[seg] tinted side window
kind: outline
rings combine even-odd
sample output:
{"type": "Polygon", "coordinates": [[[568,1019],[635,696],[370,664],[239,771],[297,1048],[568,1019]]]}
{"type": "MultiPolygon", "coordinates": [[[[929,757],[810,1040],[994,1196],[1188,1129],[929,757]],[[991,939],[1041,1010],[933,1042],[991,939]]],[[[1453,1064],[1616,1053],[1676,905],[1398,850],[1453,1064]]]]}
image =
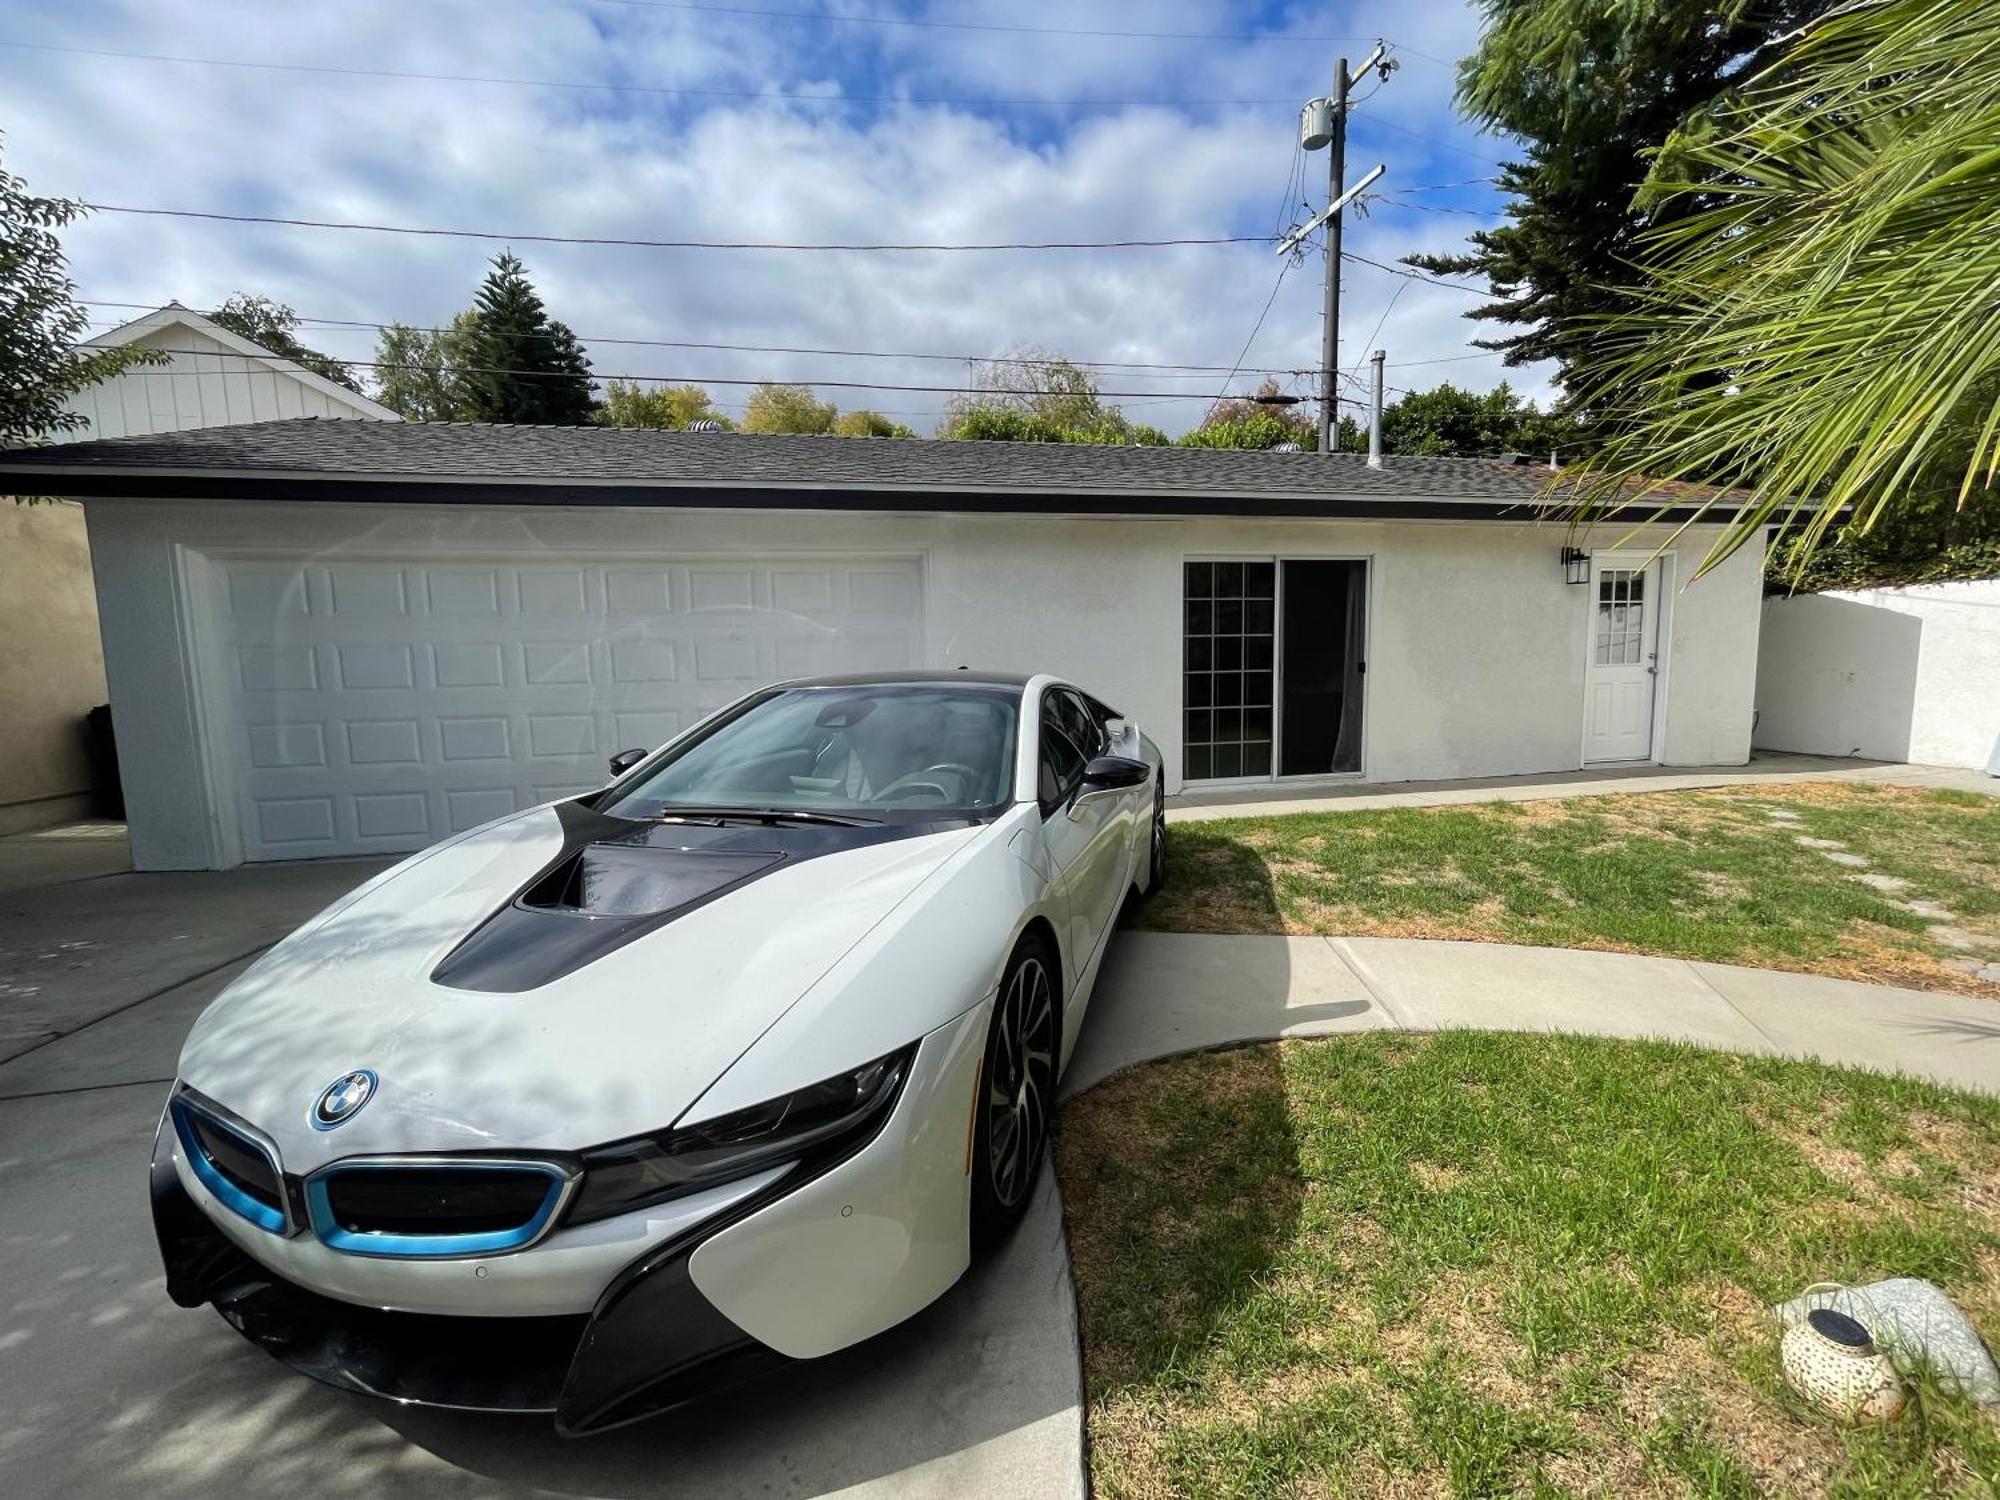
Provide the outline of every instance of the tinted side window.
{"type": "Polygon", "coordinates": [[[1067,735],[1045,716],[1042,727],[1038,793],[1040,805],[1045,813],[1051,812],[1066,802],[1082,780],[1086,758],[1070,741],[1067,735]]]}
{"type": "Polygon", "coordinates": [[[1109,743],[1101,725],[1080,696],[1067,690],[1057,689],[1049,693],[1048,708],[1057,715],[1060,727],[1087,759],[1106,753],[1109,743]]]}

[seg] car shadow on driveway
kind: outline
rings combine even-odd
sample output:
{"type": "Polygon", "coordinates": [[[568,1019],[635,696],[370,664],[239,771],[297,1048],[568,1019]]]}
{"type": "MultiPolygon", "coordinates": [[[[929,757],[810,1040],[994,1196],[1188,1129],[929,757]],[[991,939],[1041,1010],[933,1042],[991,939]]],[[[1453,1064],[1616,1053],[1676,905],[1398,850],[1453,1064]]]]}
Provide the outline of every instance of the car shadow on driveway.
{"type": "Polygon", "coordinates": [[[896,1475],[898,1492],[984,1496],[1066,1494],[1076,1488],[1078,1387],[1068,1266],[1052,1173],[1045,1173],[1033,1210],[1006,1243],[924,1313],[866,1343],[711,1396],[661,1417],[591,1439],[567,1442],[542,1423],[467,1418],[441,1412],[385,1410],[381,1417],[404,1437],[458,1468],[559,1493],[623,1497],[825,1494],[896,1475]],[[1009,1438],[1010,1456],[979,1452],[1009,1438]]]}

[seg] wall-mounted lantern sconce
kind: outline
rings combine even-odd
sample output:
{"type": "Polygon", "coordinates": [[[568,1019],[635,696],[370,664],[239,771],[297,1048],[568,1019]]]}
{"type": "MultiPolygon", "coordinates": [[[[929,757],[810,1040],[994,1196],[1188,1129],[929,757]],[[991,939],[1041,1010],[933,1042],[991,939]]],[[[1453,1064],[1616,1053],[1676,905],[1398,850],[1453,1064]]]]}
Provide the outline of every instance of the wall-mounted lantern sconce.
{"type": "Polygon", "coordinates": [[[1582,549],[1566,546],[1561,549],[1560,558],[1564,570],[1565,582],[1569,585],[1583,585],[1588,583],[1590,578],[1590,554],[1582,549]]]}

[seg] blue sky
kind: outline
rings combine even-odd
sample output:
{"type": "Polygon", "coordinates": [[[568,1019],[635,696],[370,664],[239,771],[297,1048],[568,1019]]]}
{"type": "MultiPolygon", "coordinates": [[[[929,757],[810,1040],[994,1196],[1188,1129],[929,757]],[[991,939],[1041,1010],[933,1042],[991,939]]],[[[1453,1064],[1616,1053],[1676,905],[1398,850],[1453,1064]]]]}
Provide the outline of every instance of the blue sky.
{"type": "MultiPolygon", "coordinates": [[[[811,241],[1100,239],[1265,234],[1325,200],[1325,154],[1307,156],[1294,192],[1297,105],[1328,88],[1335,56],[1390,42],[1401,68],[1356,108],[1349,174],[1386,162],[1383,194],[1348,228],[1348,249],[1376,260],[1455,245],[1501,206],[1485,179],[1506,149],[1455,117],[1450,64],[1477,39],[1478,12],[1448,0],[1379,4],[1236,4],[1189,0],[343,0],[307,8],[232,0],[85,0],[59,7],[4,0],[0,42],[241,62],[526,80],[529,84],[385,78],[150,61],[0,45],[6,164],[39,192],[124,204],[558,234],[811,241]],[[1242,41],[1137,36],[1141,32],[1224,34],[1242,41]]],[[[1272,293],[1280,264],[1266,246],[945,255],[723,253],[517,244],[553,311],[583,335],[602,374],[957,384],[966,371],[956,363],[609,346],[612,337],[975,355],[1033,346],[1096,360],[1230,365],[1272,293]]],[[[466,304],[495,243],[105,215],[71,228],[65,239],[81,294],[104,301],[212,305],[238,289],[266,293],[319,318],[439,323],[466,304]]],[[[1546,374],[1471,355],[1467,294],[1350,265],[1344,281],[1343,366],[1387,347],[1392,385],[1512,383],[1544,396],[1546,374]]],[[[1289,370],[1317,363],[1320,277],[1317,256],[1286,274],[1246,363],[1289,370]]],[[[1132,416],[1176,431],[1194,423],[1217,381],[1132,374],[1105,377],[1132,416]]],[[[942,396],[826,391],[844,406],[872,405],[927,431],[942,396]]],[[[371,332],[315,326],[305,336],[336,354],[367,358],[371,332]]],[[[744,392],[716,385],[725,407],[744,392]]]]}

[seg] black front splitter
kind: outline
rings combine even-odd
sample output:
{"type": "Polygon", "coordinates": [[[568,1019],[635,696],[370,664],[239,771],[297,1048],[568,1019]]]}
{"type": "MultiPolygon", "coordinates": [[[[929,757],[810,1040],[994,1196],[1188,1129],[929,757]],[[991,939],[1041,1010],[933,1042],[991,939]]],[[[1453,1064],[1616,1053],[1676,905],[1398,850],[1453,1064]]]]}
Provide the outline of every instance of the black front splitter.
{"type": "Polygon", "coordinates": [[[419,1314],[361,1307],[323,1296],[277,1275],[245,1254],[209,1220],[181,1185],[164,1137],[156,1147],[150,1180],[153,1212],[171,1298],[184,1307],[211,1304],[240,1334],[286,1366],[325,1385],[401,1403],[454,1410],[551,1416],[564,1436],[584,1436],[654,1415],[791,1362],[730,1322],[693,1285],[687,1261],[706,1234],[761,1204],[757,1199],[683,1240],[658,1248],[622,1271],[589,1314],[553,1317],[477,1317],[419,1314]]]}

